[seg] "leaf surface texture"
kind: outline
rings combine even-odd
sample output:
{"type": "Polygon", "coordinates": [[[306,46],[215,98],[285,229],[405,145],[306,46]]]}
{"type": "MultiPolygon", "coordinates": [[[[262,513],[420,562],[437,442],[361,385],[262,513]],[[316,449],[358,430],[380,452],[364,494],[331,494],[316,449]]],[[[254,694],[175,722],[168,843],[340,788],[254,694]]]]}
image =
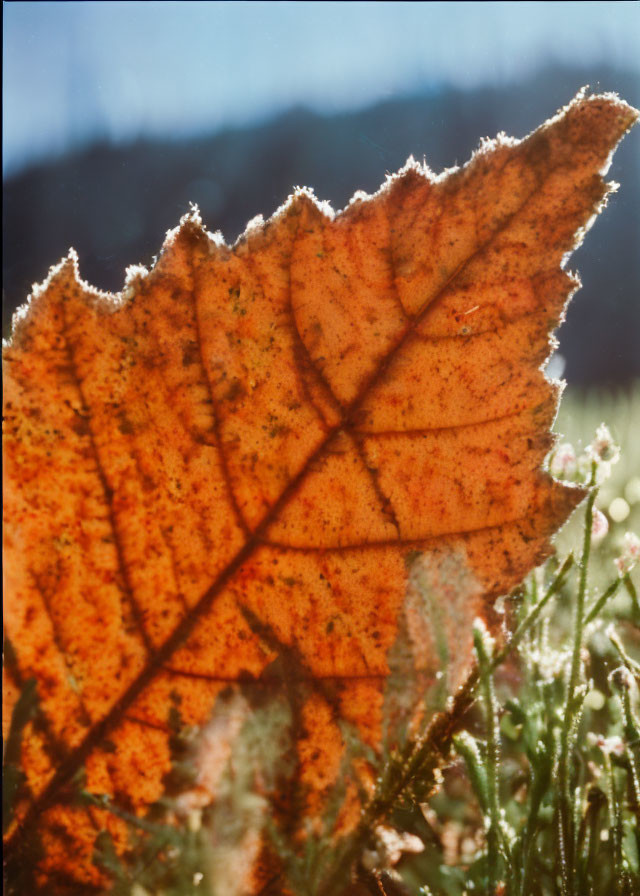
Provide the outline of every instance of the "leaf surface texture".
{"type": "Polygon", "coordinates": [[[162,779],[170,767],[167,712],[177,693],[184,722],[198,725],[208,721],[217,695],[232,682],[263,683],[275,659],[284,657],[291,677],[308,683],[308,693],[297,709],[300,729],[298,773],[310,801],[338,771],[342,746],[335,719],[347,719],[374,747],[379,744],[383,687],[407,587],[407,555],[462,556],[478,585],[461,613],[460,648],[463,664],[471,660],[470,618],[491,616],[492,599],[511,590],[550,552],[549,539],[584,494],[554,482],[539,469],[549,448],[559,389],[541,371],[568,298],[579,282],[562,265],[610,190],[602,177],[613,148],[635,119],[634,109],[612,96],[580,96],[523,142],[502,137],[483,144],[466,166],[438,177],[410,162],[373,197],[358,196],[337,216],[301,189],[266,223],[252,226],[232,249],[207,233],[193,213],[170,235],[151,273],[134,268],[120,297],[98,294],[79,279],[74,255],[57,267],[17,321],[5,353],[5,626],[18,658],[6,671],[8,694],[35,676],[45,722],[28,726],[21,759],[31,795],[8,837],[10,851],[37,829],[43,842],[42,874],[51,894],[75,880],[85,887],[100,881],[90,859],[96,832],[105,825],[122,840],[121,825],[107,813],[68,805],[69,782],[84,765],[88,791],[107,794],[128,811],[141,812],[162,794],[162,779]]]}

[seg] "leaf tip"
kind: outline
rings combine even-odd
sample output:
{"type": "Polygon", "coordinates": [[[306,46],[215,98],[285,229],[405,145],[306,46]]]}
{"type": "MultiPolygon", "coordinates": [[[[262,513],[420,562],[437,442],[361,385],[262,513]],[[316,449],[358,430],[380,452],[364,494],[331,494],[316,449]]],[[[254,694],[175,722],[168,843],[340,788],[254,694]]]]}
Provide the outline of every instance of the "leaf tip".
{"type": "Polygon", "coordinates": [[[608,92],[588,94],[588,86],[583,86],[572,100],[551,119],[543,128],[564,117],[572,126],[572,142],[577,143],[587,137],[586,143],[609,148],[599,172],[604,176],[610,167],[613,152],[620,141],[636,122],[640,114],[638,110],[624,101],[616,92],[608,92]]]}

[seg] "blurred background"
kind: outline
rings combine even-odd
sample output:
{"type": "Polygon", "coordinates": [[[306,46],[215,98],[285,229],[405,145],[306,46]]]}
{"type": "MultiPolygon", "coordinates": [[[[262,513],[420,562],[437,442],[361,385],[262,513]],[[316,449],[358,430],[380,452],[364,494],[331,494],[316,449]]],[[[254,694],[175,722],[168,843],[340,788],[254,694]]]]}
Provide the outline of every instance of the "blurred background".
{"type": "MultiPolygon", "coordinates": [[[[636,2],[162,2],[15,2],[4,0],[3,107],[4,252],[3,335],[9,336],[12,312],[72,245],[79,251],[81,275],[98,288],[118,291],[128,264],[150,264],[166,234],[195,201],[209,230],[220,230],[231,244],[256,214],[272,215],[296,185],[308,185],[340,210],[357,188],[372,192],[412,154],[436,171],[466,162],[481,138],[501,131],[522,138],[569,101],[584,84],[594,91],[613,91],[640,107],[640,4],[636,2]]],[[[591,440],[599,423],[606,420],[623,454],[599,492],[597,505],[606,515],[611,536],[592,552],[590,576],[599,589],[610,583],[626,530],[640,528],[640,124],[621,142],[608,176],[622,185],[568,264],[584,280],[560,331],[553,373],[569,381],[554,428],[579,451],[591,440]]],[[[558,538],[561,553],[581,542],[582,512],[572,518],[558,538]]],[[[627,630],[629,650],[638,657],[638,628],[627,630]]],[[[630,615],[631,601],[619,594],[614,612],[630,615]]],[[[464,791],[459,817],[469,819],[469,796],[464,791]]]]}
{"type": "MultiPolygon", "coordinates": [[[[3,332],[7,336],[12,312],[72,245],[79,251],[82,276],[99,288],[119,290],[127,264],[151,262],[167,231],[195,201],[209,230],[220,230],[231,243],[258,212],[268,217],[299,183],[310,186],[338,210],[358,188],[373,191],[412,154],[437,170],[466,162],[481,137],[503,131],[521,138],[588,84],[593,90],[612,91],[640,106],[640,5],[632,2],[537,3],[269,2],[150,2],[5,2],[3,75],[4,287],[3,332]]],[[[608,176],[623,185],[568,266],[579,271],[585,284],[574,300],[559,335],[566,379],[574,386],[629,385],[640,376],[640,126],[620,146],[608,176]]]]}

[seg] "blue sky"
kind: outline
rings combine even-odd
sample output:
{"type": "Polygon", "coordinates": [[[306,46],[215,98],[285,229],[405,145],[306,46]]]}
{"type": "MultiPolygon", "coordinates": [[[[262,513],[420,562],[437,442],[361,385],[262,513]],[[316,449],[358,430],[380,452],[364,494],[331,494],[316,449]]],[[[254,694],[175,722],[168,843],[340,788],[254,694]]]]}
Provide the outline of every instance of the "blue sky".
{"type": "Polygon", "coordinates": [[[99,136],[120,142],[141,135],[184,136],[263,119],[294,104],[304,104],[325,112],[354,108],[444,82],[466,87],[514,80],[533,68],[555,61],[591,66],[605,62],[631,67],[640,74],[640,5],[634,2],[450,2],[446,3],[324,2],[103,2],[4,2],[3,171],[11,174],[31,160],[62,152],[99,136]]]}

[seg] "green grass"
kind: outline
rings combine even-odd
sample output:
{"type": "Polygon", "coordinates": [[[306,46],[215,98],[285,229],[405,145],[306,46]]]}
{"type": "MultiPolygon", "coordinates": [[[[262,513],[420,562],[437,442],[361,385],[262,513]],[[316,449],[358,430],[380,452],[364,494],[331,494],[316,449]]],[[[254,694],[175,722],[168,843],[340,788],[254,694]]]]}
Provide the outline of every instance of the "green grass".
{"type": "MultiPolygon", "coordinates": [[[[556,538],[559,559],[573,551],[579,563],[512,653],[488,680],[488,647],[480,660],[484,683],[478,704],[467,716],[465,732],[456,737],[453,761],[444,772],[442,785],[421,809],[431,831],[423,853],[397,867],[412,893],[438,894],[503,893],[521,896],[634,894],[640,892],[640,821],[638,698],[640,643],[637,569],[622,582],[612,560],[621,553],[625,531],[640,531],[640,388],[624,394],[565,395],[555,428],[563,441],[572,441],[578,454],[589,444],[599,424],[606,421],[622,450],[620,459],[594,497],[594,506],[606,514],[610,529],[602,542],[591,544],[585,532],[588,504],[581,507],[556,538]]],[[[543,595],[560,560],[552,560],[530,578],[515,614],[516,624],[531,615],[543,595]]]]}

